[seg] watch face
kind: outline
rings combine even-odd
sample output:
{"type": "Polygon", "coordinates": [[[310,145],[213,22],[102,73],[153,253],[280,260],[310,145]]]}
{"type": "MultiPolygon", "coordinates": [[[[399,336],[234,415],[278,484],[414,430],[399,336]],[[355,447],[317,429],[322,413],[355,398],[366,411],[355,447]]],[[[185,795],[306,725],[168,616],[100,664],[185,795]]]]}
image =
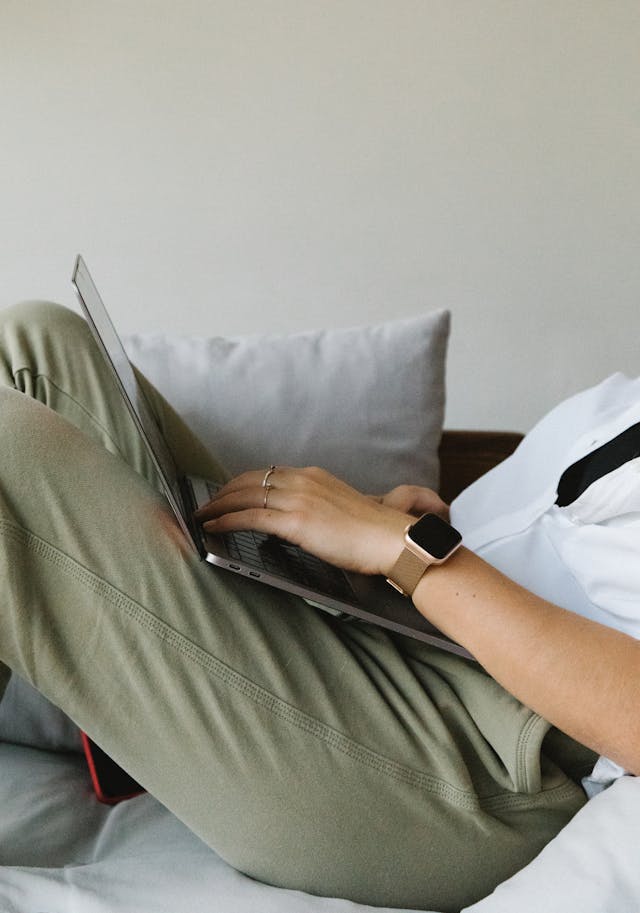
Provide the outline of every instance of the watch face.
{"type": "Polygon", "coordinates": [[[435,559],[440,560],[446,557],[454,548],[460,544],[462,537],[460,533],[448,523],[434,514],[427,514],[410,527],[408,534],[410,539],[435,559]]]}

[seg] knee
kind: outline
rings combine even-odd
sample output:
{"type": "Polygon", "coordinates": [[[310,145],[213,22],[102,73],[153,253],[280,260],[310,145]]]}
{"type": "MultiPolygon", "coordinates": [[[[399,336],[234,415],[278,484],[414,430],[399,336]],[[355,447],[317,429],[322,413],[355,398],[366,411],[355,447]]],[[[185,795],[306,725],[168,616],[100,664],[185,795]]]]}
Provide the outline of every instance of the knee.
{"type": "Polygon", "coordinates": [[[57,333],[64,332],[76,333],[79,327],[86,327],[85,321],[79,314],[67,307],[54,302],[43,300],[30,300],[17,303],[1,310],[0,315],[0,331],[21,334],[28,333],[45,334],[53,331],[57,333]]]}
{"type": "MultiPolygon", "coordinates": [[[[24,301],[0,311],[0,367],[4,366],[9,374],[15,376],[16,371],[27,369],[36,373],[50,361],[51,357],[60,352],[61,345],[78,350],[90,337],[90,332],[85,320],[77,313],[62,305],[47,301],[24,301]]],[[[6,377],[4,383],[10,382],[10,377],[6,377]]]]}

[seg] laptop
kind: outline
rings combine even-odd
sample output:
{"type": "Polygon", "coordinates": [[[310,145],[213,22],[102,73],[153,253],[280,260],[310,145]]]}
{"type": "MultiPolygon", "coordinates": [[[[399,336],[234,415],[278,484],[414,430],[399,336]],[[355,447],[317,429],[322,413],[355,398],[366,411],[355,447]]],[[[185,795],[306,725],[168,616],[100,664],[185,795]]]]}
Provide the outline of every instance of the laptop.
{"type": "Polygon", "coordinates": [[[194,511],[208,502],[220,487],[215,482],[197,477],[180,475],[161,429],[139,383],[120,339],[82,257],[78,254],[72,278],[82,310],[160,478],[166,498],[185,537],[200,557],[217,567],[300,596],[313,606],[349,621],[363,621],[417,639],[469,658],[469,653],[434,627],[416,610],[411,601],[397,593],[382,577],[346,572],[275,536],[253,531],[245,531],[216,535],[208,534],[193,517],[194,511]]]}

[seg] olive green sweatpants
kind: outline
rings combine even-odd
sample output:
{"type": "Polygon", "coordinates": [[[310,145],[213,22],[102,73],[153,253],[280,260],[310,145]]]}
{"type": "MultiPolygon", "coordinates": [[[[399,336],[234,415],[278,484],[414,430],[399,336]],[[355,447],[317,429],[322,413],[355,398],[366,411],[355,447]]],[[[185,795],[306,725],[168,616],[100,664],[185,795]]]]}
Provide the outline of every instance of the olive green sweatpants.
{"type": "MultiPolygon", "coordinates": [[[[530,860],[586,801],[577,780],[593,757],[512,698],[473,663],[367,625],[340,622],[293,597],[208,565],[189,548],[160,492],[155,472],[82,318],[58,304],[30,303],[0,311],[0,657],[3,682],[12,668],[61,708],[119,763],[231,865],[267,883],[373,904],[450,911],[473,902],[530,860]]],[[[223,470],[160,395],[140,377],[181,470],[216,478],[223,470]]]]}

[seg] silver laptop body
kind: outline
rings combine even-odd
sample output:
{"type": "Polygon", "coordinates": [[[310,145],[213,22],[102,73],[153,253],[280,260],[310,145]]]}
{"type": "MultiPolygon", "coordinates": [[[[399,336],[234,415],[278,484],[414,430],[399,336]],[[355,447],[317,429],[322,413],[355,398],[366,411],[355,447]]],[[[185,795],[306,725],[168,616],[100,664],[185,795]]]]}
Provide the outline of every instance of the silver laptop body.
{"type": "Polygon", "coordinates": [[[411,601],[399,595],[383,578],[345,572],[276,537],[250,531],[214,536],[207,533],[193,520],[193,511],[208,502],[218,486],[209,480],[190,476],[180,476],[170,451],[84,261],[80,254],[76,260],[72,278],[83,312],[163,484],[164,492],[182,530],[198,555],[212,564],[300,596],[315,607],[346,618],[372,623],[470,658],[470,654],[435,628],[416,610],[411,601]]]}

